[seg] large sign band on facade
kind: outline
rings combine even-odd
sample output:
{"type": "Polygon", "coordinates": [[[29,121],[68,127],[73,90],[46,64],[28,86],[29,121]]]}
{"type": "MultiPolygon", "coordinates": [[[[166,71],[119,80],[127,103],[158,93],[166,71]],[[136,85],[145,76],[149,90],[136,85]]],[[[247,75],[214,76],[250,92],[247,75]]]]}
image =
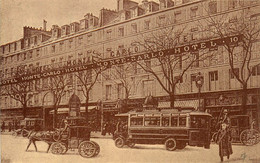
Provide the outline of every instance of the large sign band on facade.
{"type": "Polygon", "coordinates": [[[204,42],[195,43],[178,47],[165,50],[134,55],[127,56],[116,58],[95,62],[90,64],[85,62],[72,62],[68,62],[71,63],[67,66],[50,70],[43,72],[31,74],[23,75],[11,79],[1,80],[0,85],[4,85],[13,84],[20,82],[22,82],[39,79],[41,78],[45,78],[63,74],[77,72],[91,69],[101,67],[110,67],[114,65],[123,64],[129,62],[135,62],[143,60],[148,60],[150,59],[163,57],[169,55],[176,55],[187,52],[192,52],[204,49],[214,49],[218,47],[219,46],[226,44],[233,44],[235,45],[242,40],[242,35],[234,35],[236,36],[232,36],[213,40],[209,40],[204,42]]]}

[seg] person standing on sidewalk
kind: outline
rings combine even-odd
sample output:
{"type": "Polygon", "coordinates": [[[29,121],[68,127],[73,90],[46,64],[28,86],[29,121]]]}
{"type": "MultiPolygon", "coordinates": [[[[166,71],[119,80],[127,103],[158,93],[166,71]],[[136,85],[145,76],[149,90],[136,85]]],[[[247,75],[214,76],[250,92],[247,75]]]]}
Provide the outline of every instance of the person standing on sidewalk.
{"type": "Polygon", "coordinates": [[[4,132],[5,130],[5,121],[3,121],[1,127],[1,132],[4,132]]]}
{"type": "Polygon", "coordinates": [[[232,141],[231,133],[229,125],[230,125],[230,121],[227,115],[227,112],[224,112],[224,117],[221,123],[220,129],[219,129],[218,133],[217,142],[219,146],[219,155],[222,162],[224,160],[224,156],[228,156],[227,157],[228,160],[230,156],[233,152],[232,149],[231,139],[232,141]]]}

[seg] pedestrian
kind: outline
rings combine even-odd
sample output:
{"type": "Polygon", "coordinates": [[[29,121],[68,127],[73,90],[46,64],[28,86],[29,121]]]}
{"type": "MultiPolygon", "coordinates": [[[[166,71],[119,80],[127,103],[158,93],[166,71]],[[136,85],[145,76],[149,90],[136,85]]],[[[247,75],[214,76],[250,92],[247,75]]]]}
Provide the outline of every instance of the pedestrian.
{"type": "Polygon", "coordinates": [[[11,132],[12,128],[12,123],[10,122],[9,121],[8,126],[9,132],[11,132]]]}
{"type": "Polygon", "coordinates": [[[4,132],[5,130],[5,121],[3,121],[1,127],[1,132],[4,132]]]}
{"type": "Polygon", "coordinates": [[[227,156],[227,159],[229,159],[231,154],[233,153],[232,148],[231,140],[232,140],[229,124],[230,124],[229,118],[227,117],[227,113],[224,112],[224,119],[222,120],[221,127],[218,132],[217,141],[217,142],[219,146],[219,155],[222,162],[224,160],[224,156],[227,156]]]}

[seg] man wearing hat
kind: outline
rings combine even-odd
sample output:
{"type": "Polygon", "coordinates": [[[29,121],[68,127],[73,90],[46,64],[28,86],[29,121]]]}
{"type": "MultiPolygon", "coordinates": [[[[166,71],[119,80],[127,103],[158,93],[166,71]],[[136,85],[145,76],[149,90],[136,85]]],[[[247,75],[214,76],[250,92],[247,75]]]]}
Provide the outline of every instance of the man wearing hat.
{"type": "Polygon", "coordinates": [[[230,155],[233,153],[232,148],[231,139],[232,141],[230,129],[229,124],[230,126],[230,120],[227,115],[227,110],[224,110],[223,114],[224,114],[223,118],[220,123],[220,130],[219,128],[218,133],[217,142],[219,146],[219,155],[222,162],[225,155],[229,160],[230,155]]]}

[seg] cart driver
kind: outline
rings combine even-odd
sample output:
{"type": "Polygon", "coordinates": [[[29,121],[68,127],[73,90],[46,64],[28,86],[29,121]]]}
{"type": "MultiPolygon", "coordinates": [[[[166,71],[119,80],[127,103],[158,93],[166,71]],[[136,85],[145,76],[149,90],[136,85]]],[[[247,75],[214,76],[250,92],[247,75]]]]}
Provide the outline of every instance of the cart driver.
{"type": "Polygon", "coordinates": [[[67,120],[64,120],[64,125],[65,123],[64,129],[63,127],[62,132],[64,132],[68,131],[69,124],[67,120]]]}

